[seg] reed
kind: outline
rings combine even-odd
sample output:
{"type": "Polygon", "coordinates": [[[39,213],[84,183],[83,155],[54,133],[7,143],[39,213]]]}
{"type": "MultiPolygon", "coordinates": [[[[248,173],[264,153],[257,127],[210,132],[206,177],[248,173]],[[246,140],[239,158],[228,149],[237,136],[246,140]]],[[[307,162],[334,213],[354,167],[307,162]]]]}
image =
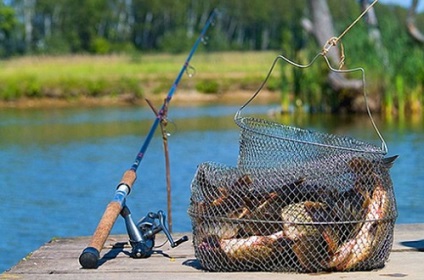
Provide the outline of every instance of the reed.
{"type": "Polygon", "coordinates": [[[406,101],[404,80],[402,76],[398,75],[397,74],[395,81],[396,91],[397,95],[398,111],[399,116],[403,117],[405,114],[405,107],[406,101]]]}

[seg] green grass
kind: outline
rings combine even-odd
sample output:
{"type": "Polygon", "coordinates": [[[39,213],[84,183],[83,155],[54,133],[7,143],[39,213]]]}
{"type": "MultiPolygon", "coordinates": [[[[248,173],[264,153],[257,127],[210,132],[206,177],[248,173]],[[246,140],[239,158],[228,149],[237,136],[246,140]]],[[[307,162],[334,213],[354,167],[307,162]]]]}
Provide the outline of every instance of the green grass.
{"type": "MultiPolygon", "coordinates": [[[[139,97],[145,94],[155,94],[166,92],[172,84],[186,59],[186,55],[156,54],[148,54],[133,56],[119,55],[97,56],[61,56],[57,57],[45,56],[24,57],[0,61],[0,100],[16,100],[23,97],[34,98],[44,97],[68,99],[83,96],[97,97],[102,96],[116,96],[124,94],[132,94],[139,97]]],[[[228,89],[231,85],[238,84],[242,87],[248,87],[256,86],[266,73],[276,54],[272,52],[257,52],[245,53],[241,52],[213,53],[200,53],[194,55],[190,64],[188,71],[194,75],[195,88],[206,93],[218,93],[219,89],[228,89]]],[[[274,76],[278,76],[277,69],[274,76]]]]}

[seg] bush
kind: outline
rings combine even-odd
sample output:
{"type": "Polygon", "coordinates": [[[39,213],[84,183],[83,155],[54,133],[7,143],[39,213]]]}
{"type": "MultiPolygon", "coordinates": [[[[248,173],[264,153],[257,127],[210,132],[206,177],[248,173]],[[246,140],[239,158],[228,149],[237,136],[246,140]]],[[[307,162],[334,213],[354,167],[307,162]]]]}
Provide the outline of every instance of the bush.
{"type": "Polygon", "coordinates": [[[219,92],[219,83],[215,80],[209,79],[205,79],[207,80],[202,80],[197,83],[196,85],[196,89],[199,93],[200,92],[208,94],[214,94],[219,92]]]}
{"type": "Polygon", "coordinates": [[[95,54],[106,54],[110,53],[111,49],[110,43],[105,39],[100,37],[97,37],[91,42],[90,51],[95,54]]]}
{"type": "Polygon", "coordinates": [[[187,33],[187,31],[183,28],[179,28],[179,29],[165,33],[161,39],[159,41],[159,49],[162,51],[169,52],[175,54],[185,52],[189,50],[193,44],[196,38],[188,38],[187,33]]]}
{"type": "Polygon", "coordinates": [[[41,87],[39,83],[36,78],[32,76],[25,75],[21,76],[10,78],[4,81],[0,81],[0,85],[1,99],[8,101],[12,100],[16,100],[22,97],[39,97],[41,94],[41,87]]]}

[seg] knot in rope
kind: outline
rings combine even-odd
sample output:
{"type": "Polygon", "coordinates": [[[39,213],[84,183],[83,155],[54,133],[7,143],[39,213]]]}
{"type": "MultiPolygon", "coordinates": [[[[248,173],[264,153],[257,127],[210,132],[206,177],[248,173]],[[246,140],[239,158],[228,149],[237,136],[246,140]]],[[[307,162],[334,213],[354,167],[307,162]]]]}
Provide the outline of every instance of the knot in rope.
{"type": "Polygon", "coordinates": [[[321,54],[325,56],[326,54],[327,56],[327,54],[331,48],[332,47],[337,45],[339,38],[337,37],[333,37],[328,40],[327,41],[323,47],[322,52],[321,50],[321,54]]]}

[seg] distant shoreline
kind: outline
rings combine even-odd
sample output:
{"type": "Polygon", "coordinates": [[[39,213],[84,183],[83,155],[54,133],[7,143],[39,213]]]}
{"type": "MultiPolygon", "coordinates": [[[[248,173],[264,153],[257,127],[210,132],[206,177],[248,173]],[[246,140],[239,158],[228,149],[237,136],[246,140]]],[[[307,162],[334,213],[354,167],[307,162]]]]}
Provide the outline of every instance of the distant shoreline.
{"type": "MultiPolygon", "coordinates": [[[[166,92],[162,94],[157,94],[140,98],[136,98],[130,95],[125,95],[114,97],[109,96],[97,97],[79,97],[71,100],[56,98],[21,98],[17,100],[9,101],[0,101],[0,108],[5,108],[28,109],[32,108],[36,109],[49,108],[96,107],[127,106],[142,106],[147,105],[145,99],[150,100],[155,106],[160,106],[166,96],[166,92]]],[[[195,106],[204,105],[209,103],[214,104],[243,105],[255,92],[238,90],[234,92],[228,92],[216,94],[208,94],[195,92],[179,91],[175,93],[170,103],[174,106],[195,106]]],[[[278,103],[280,99],[280,93],[264,90],[259,93],[255,100],[255,103],[278,103]]]]}

